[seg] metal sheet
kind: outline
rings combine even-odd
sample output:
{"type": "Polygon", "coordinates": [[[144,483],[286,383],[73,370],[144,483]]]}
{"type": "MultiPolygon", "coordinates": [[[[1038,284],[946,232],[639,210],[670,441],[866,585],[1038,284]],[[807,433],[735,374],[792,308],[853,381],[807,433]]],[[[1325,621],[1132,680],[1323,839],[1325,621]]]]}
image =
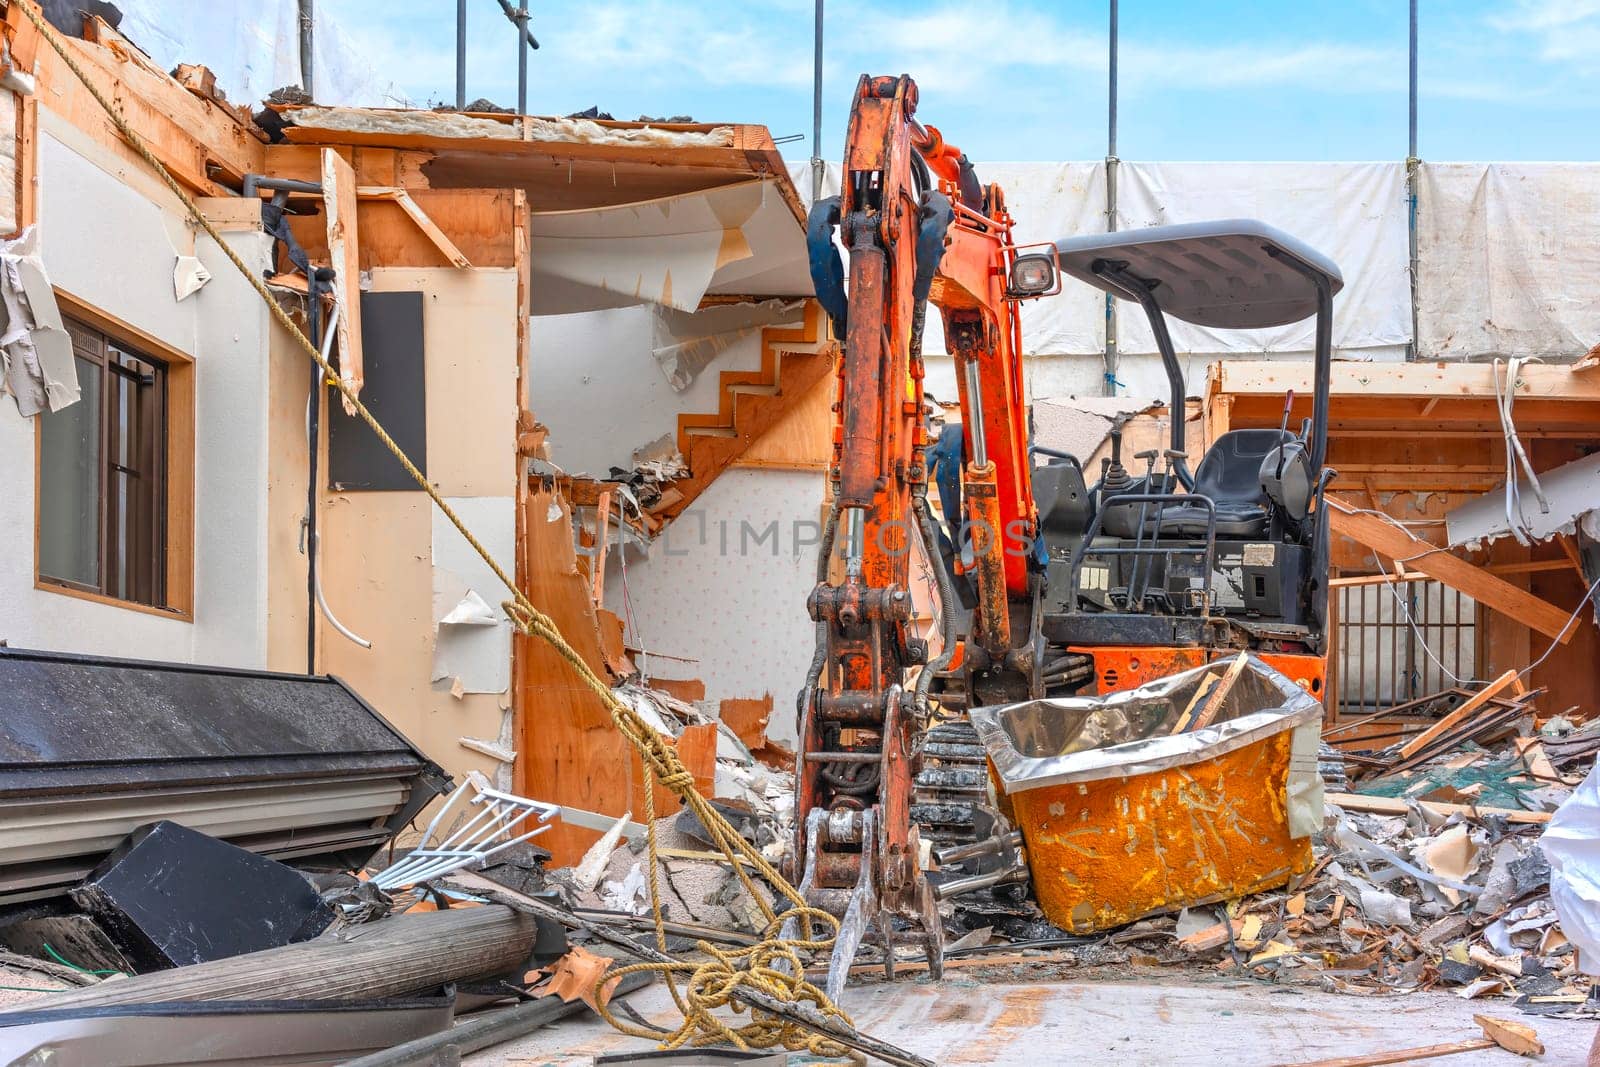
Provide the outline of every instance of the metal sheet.
{"type": "Polygon", "coordinates": [[[438,996],[386,1001],[223,1001],[9,1012],[0,1025],[0,1063],[46,1063],[59,1067],[175,1067],[192,1064],[269,1065],[339,1064],[356,1055],[443,1031],[451,1025],[454,1006],[453,991],[438,996]]]}
{"type": "Polygon", "coordinates": [[[1007,794],[1058,784],[1127,777],[1198,763],[1246,746],[1280,732],[1321,719],[1321,704],[1280,672],[1253,655],[1224,703],[1219,722],[1204,729],[1175,735],[1170,733],[1204,676],[1218,668],[1206,665],[1109,696],[1047,699],[973,709],[969,715],[1007,794]]]}
{"type": "Polygon", "coordinates": [[[447,775],[338,679],[0,649],[0,904],[51,895],[68,889],[137,826],[167,818],[265,855],[323,859],[343,865],[360,863],[450,783],[447,775]]]}

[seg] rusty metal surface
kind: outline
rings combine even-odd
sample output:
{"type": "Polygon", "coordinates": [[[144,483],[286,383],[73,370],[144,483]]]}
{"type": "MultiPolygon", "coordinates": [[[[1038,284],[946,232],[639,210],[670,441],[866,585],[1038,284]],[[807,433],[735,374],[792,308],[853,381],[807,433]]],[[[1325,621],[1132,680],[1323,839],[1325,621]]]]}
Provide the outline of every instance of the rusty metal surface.
{"type": "Polygon", "coordinates": [[[1288,822],[1287,786],[1292,731],[1284,730],[1209,760],[1133,777],[1044,787],[1011,795],[1025,839],[1035,892],[1046,917],[1065,930],[1084,932],[1115,927],[1155,912],[1241,896],[1284,884],[1291,875],[1311,868],[1311,837],[1291,838],[1288,822]]]}
{"type": "Polygon", "coordinates": [[[1202,666],[1110,696],[1029,701],[970,712],[1025,843],[1035,891],[1045,915],[1061,928],[1079,932],[1110,928],[1158,911],[1232,897],[1280,885],[1312,864],[1310,834],[1291,832],[1291,799],[1305,792],[1290,782],[1295,733],[1301,727],[1317,730],[1322,705],[1288,678],[1253,656],[1225,700],[1217,723],[1200,730],[1173,734],[1210,668],[1202,666]]]}

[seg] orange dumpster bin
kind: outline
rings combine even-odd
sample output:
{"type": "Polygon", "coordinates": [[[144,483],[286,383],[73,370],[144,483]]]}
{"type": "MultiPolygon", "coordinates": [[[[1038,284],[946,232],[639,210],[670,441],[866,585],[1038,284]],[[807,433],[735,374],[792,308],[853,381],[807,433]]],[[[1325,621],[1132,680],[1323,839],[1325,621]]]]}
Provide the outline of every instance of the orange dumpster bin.
{"type": "Polygon", "coordinates": [[[1189,732],[1179,729],[1213,666],[1188,670],[1128,691],[1103,696],[1037,700],[972,709],[971,720],[986,749],[1000,800],[1023,835],[1035,893],[1048,919],[1065,930],[1081,933],[1116,927],[1152,914],[1227,899],[1283,885],[1312,865],[1311,836],[1322,824],[1322,785],[1316,762],[1323,707],[1293,681],[1251,655],[1210,725],[1189,732]]]}

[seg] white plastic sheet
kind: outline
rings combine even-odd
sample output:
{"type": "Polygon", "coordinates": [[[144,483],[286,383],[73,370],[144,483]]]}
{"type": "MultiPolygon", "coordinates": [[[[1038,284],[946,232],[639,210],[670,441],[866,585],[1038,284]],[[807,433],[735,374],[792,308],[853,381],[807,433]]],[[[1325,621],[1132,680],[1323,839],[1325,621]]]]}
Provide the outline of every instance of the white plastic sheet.
{"type": "MultiPolygon", "coordinates": [[[[276,88],[301,84],[298,0],[211,0],[205,3],[174,4],[167,0],[117,0],[124,17],[119,30],[153,58],[156,63],[169,70],[181,63],[199,63],[211,68],[230,103],[255,105],[276,88]]],[[[380,105],[396,103],[390,80],[380,77],[365,56],[360,40],[347,33],[331,15],[319,9],[316,20],[313,79],[317,102],[328,105],[380,105]]]]}
{"type": "MultiPolygon", "coordinates": [[[[1392,358],[1411,338],[1408,274],[1408,231],[1404,165],[1396,163],[1123,163],[1119,169],[1119,230],[1228,218],[1257,218],[1303,241],[1332,259],[1340,267],[1346,286],[1335,299],[1333,344],[1341,354],[1351,355],[1374,349],[1389,349],[1392,358]]],[[[1225,355],[1309,352],[1313,346],[1314,320],[1308,320],[1263,332],[1214,329],[1172,322],[1173,343],[1180,353],[1225,355]]],[[[1141,310],[1126,301],[1118,309],[1118,345],[1124,355],[1155,353],[1154,341],[1141,310]]]]}
{"type": "Polygon", "coordinates": [[[1559,916],[1562,932],[1579,950],[1579,965],[1586,974],[1600,974],[1600,765],[1592,770],[1564,804],[1556,811],[1540,839],[1539,845],[1550,865],[1550,895],[1559,916]]]}
{"type": "Polygon", "coordinates": [[[1422,354],[1431,359],[1472,359],[1499,355],[1577,358],[1600,338],[1600,242],[1600,164],[1584,163],[1424,164],[1420,175],[1418,320],[1422,354]]]}

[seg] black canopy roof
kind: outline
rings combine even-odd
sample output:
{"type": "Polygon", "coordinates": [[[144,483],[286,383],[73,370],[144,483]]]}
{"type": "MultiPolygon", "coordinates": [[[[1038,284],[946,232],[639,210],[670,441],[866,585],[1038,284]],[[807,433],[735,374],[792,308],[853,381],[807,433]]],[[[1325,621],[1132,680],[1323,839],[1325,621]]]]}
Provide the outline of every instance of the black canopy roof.
{"type": "Polygon", "coordinates": [[[1304,243],[1258,220],[1229,219],[1081,236],[1056,242],[1062,269],[1068,274],[1122,298],[1135,299],[1126,284],[1129,275],[1148,285],[1164,313],[1198,325],[1221,328],[1259,329],[1289,324],[1316,314],[1318,300],[1312,279],[1283,260],[1288,256],[1328,279],[1332,294],[1343,288],[1343,278],[1336,264],[1304,243]]]}

